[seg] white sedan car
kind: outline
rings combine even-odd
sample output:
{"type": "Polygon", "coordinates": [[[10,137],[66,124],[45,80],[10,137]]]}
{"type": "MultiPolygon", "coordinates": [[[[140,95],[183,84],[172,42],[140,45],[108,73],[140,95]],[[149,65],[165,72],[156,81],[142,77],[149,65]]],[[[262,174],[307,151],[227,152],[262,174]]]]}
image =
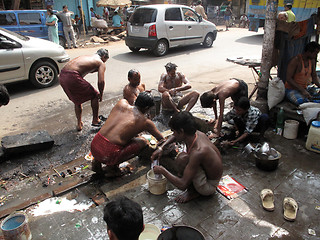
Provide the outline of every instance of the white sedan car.
{"type": "Polygon", "coordinates": [[[43,88],[51,86],[58,80],[58,75],[64,64],[70,60],[70,58],[61,46],[49,41],[21,35],[2,28],[0,28],[0,84],[5,84],[25,80],[29,80],[35,86],[39,88],[43,88]]]}

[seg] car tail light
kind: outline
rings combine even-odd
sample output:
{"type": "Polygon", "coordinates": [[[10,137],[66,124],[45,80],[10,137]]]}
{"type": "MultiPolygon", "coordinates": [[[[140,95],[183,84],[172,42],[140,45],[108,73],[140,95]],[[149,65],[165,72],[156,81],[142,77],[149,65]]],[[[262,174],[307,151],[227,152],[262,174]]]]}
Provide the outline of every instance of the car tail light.
{"type": "Polygon", "coordinates": [[[151,25],[149,28],[149,32],[148,36],[151,37],[156,37],[157,36],[156,29],[156,25],[154,24],[155,25],[151,25]]]}

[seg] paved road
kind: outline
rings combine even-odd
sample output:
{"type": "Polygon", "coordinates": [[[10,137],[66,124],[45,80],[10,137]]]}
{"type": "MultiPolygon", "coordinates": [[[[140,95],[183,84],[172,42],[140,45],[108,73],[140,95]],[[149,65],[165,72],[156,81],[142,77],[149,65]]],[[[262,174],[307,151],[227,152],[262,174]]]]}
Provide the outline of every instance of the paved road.
{"type": "MultiPolygon", "coordinates": [[[[164,72],[164,65],[170,61],[178,64],[178,71],[182,71],[192,83],[193,87],[201,92],[212,87],[214,84],[232,77],[236,77],[245,80],[249,85],[249,89],[253,84],[253,79],[251,70],[246,67],[236,65],[226,61],[226,57],[243,56],[251,56],[260,57],[263,37],[262,32],[258,33],[250,32],[246,29],[233,28],[227,32],[219,32],[217,38],[212,48],[207,49],[200,46],[194,46],[174,49],[170,50],[168,55],[164,57],[155,57],[146,51],[141,51],[137,54],[130,52],[123,41],[108,44],[104,46],[110,51],[110,58],[107,62],[106,79],[106,84],[104,97],[104,101],[114,96],[121,94],[123,86],[127,83],[127,72],[132,68],[138,69],[141,72],[142,80],[146,85],[148,89],[157,88],[157,84],[161,73],[164,72]]],[[[27,131],[30,129],[43,129],[56,114],[66,111],[66,114],[73,113],[73,105],[67,98],[60,86],[58,84],[48,89],[35,89],[27,83],[20,83],[9,86],[9,91],[11,95],[11,100],[8,106],[0,108],[0,136],[27,131]]],[[[82,55],[95,53],[100,47],[67,50],[71,58],[82,55]]],[[[95,86],[97,85],[97,74],[90,74],[85,78],[95,86]]],[[[86,104],[84,109],[88,108],[88,104],[86,104]]]]}

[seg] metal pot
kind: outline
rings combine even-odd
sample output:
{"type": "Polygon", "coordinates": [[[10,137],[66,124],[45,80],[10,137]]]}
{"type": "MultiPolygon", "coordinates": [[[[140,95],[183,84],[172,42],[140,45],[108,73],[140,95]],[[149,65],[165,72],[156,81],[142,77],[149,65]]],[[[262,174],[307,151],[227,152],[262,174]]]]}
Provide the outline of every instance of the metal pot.
{"type": "Polygon", "coordinates": [[[277,151],[277,157],[269,158],[263,158],[263,159],[259,157],[255,154],[254,153],[255,158],[255,162],[257,167],[262,170],[267,171],[271,171],[275,170],[278,166],[279,162],[279,160],[281,157],[281,153],[277,151]]]}

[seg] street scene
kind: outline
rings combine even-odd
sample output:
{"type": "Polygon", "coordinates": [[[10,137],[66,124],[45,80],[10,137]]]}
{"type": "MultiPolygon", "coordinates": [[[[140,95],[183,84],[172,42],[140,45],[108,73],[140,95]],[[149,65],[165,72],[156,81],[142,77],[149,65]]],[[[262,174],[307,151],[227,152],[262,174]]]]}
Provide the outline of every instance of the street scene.
{"type": "MultiPolygon", "coordinates": [[[[10,102],[0,105],[0,137],[2,147],[0,151],[0,214],[1,226],[0,239],[121,239],[112,227],[124,225],[128,232],[137,227],[121,217],[112,219],[111,204],[126,200],[131,212],[137,207],[142,213],[144,226],[139,239],[318,239],[320,235],[319,218],[320,214],[319,189],[320,172],[319,151],[309,142],[319,139],[319,112],[314,112],[308,123],[303,109],[288,104],[284,97],[271,108],[267,106],[261,107],[261,80],[264,69],[261,62],[265,52],[264,34],[267,30],[260,27],[257,32],[248,30],[248,26],[240,27],[239,20],[229,26],[217,23],[203,41],[171,47],[165,44],[159,44],[152,50],[140,45],[134,47],[123,31],[113,32],[94,32],[102,29],[89,29],[88,34],[80,33],[75,43],[70,39],[54,61],[60,64],[58,81],[39,81],[36,72],[34,80],[13,82],[5,85],[10,97],[10,102]],[[232,114],[259,108],[258,119],[248,134],[248,123],[242,132],[232,114]],[[73,92],[77,84],[68,82],[72,79],[84,79],[94,87],[76,96],[73,92]],[[194,177],[198,175],[197,168],[201,168],[210,190],[199,190],[194,177]],[[123,154],[103,158],[102,151],[108,147],[123,154]],[[92,96],[85,96],[89,91],[92,96]]],[[[266,91],[285,66],[282,62],[274,67],[270,66],[266,91]]],[[[40,71],[53,65],[48,59],[46,64],[38,65],[40,71]]],[[[317,40],[313,34],[303,45],[317,40]]],[[[311,59],[309,65],[314,74],[318,64],[311,65],[311,59]]],[[[47,45],[53,51],[61,51],[51,46],[47,45]]],[[[314,51],[319,52],[320,46],[316,45],[314,51]]],[[[5,66],[6,62],[2,57],[1,65],[5,66]]],[[[136,239],[136,237],[125,237],[122,239],[136,239]]],[[[283,54],[279,48],[279,57],[283,54]]]]}

